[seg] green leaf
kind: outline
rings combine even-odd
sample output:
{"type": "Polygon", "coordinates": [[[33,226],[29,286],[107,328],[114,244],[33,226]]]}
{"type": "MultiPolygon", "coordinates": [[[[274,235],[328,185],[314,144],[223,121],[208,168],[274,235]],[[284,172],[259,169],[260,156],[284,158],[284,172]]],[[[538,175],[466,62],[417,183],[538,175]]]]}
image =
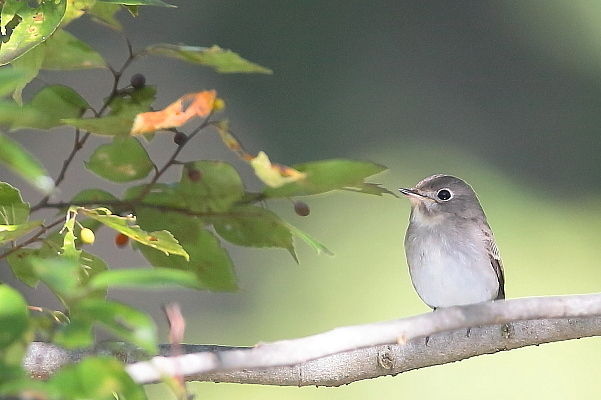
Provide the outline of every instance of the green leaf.
{"type": "Polygon", "coordinates": [[[35,95],[29,104],[31,108],[35,109],[40,113],[46,114],[46,124],[34,125],[27,126],[43,129],[48,129],[62,124],[61,119],[66,118],[79,117],[89,108],[89,104],[75,90],[63,85],[52,85],[44,88],[35,95]]]}
{"type": "Polygon", "coordinates": [[[142,201],[147,204],[162,205],[182,209],[187,209],[187,203],[176,189],[175,185],[159,183],[154,183],[148,191],[148,184],[131,187],[126,190],[123,197],[125,200],[129,200],[142,201]],[[140,196],[145,193],[145,194],[140,200],[140,196]]]}
{"type": "Polygon", "coordinates": [[[12,96],[16,103],[20,105],[22,104],[22,92],[25,86],[37,76],[41,68],[45,54],[45,48],[42,46],[37,46],[11,62],[12,66],[23,74],[23,77],[16,82],[16,87],[12,96]]]}
{"type": "Polygon", "coordinates": [[[53,375],[47,385],[55,396],[44,396],[44,398],[87,399],[113,399],[146,400],[144,388],[136,384],[126,372],[122,363],[115,359],[104,356],[98,357],[87,357],[75,364],[67,365],[53,375]]]}
{"type": "Polygon", "coordinates": [[[89,283],[89,287],[95,289],[103,289],[124,287],[131,288],[156,288],[163,289],[168,286],[178,286],[196,288],[200,286],[193,272],[166,268],[137,268],[135,269],[126,269],[106,271],[99,274],[92,278],[89,283]]]}
{"type": "Polygon", "coordinates": [[[213,46],[209,48],[203,47],[181,45],[165,44],[156,44],[148,46],[145,50],[147,53],[171,57],[213,68],[215,70],[220,73],[255,73],[272,74],[271,70],[267,68],[243,59],[236,53],[229,50],[223,49],[218,46],[213,46]]]}
{"type": "Polygon", "coordinates": [[[68,24],[74,20],[79,18],[86,13],[96,4],[97,0],[68,0],[66,9],[65,14],[61,23],[61,27],[64,28],[68,24]]]}
{"type": "Polygon", "coordinates": [[[99,323],[112,333],[140,347],[147,352],[155,355],[158,351],[156,340],[156,327],[152,319],[146,314],[134,308],[121,303],[102,299],[92,299],[88,298],[83,300],[75,305],[71,310],[71,320],[76,321],[80,319],[84,321],[91,321],[99,323]]]}
{"type": "Polygon", "coordinates": [[[96,21],[106,25],[115,30],[120,31],[122,30],[122,26],[120,22],[116,19],[115,15],[120,9],[121,11],[121,6],[117,4],[112,4],[104,2],[96,2],[92,8],[86,13],[93,18],[92,19],[96,21]]]}
{"type": "Polygon", "coordinates": [[[118,200],[114,195],[108,192],[101,189],[84,189],[73,197],[70,201],[70,203],[76,205],[81,202],[83,203],[98,202],[95,204],[101,204],[107,201],[114,201],[118,200]]]}
{"type": "Polygon", "coordinates": [[[213,225],[216,231],[221,237],[230,242],[241,246],[254,247],[280,247],[288,250],[294,259],[298,262],[295,252],[293,242],[292,235],[288,226],[281,218],[274,213],[261,207],[253,206],[240,206],[232,208],[228,213],[228,216],[215,218],[213,225]]]}
{"type": "MultiPolygon", "coordinates": [[[[8,183],[0,182],[0,223],[8,225],[17,225],[27,223],[29,216],[29,204],[23,201],[19,191],[8,183]]],[[[0,142],[0,152],[3,147],[2,142],[0,142]]]]}
{"type": "MultiPolygon", "coordinates": [[[[1,133],[0,134],[0,162],[13,171],[18,174],[27,181],[34,187],[44,193],[50,193],[54,188],[54,182],[45,169],[32,155],[19,144],[1,133]]],[[[15,221],[12,223],[20,223],[15,221]]]]}
{"type": "Polygon", "coordinates": [[[50,394],[47,383],[41,380],[35,379],[25,375],[23,368],[20,364],[17,371],[12,375],[4,370],[2,376],[0,376],[0,397],[7,399],[18,399],[26,396],[26,393],[36,393],[36,396],[41,399],[59,398],[58,392],[50,394]]]}
{"type": "MultiPolygon", "coordinates": [[[[16,59],[49,38],[59,25],[65,13],[67,1],[42,1],[37,8],[30,8],[29,6],[23,6],[17,11],[20,21],[13,30],[8,41],[2,44],[0,48],[0,65],[6,64],[16,59]]],[[[23,2],[25,5],[29,2],[23,2]]]]}
{"type": "Polygon", "coordinates": [[[365,184],[364,180],[368,177],[386,170],[386,167],[375,163],[342,159],[333,159],[296,165],[292,167],[299,171],[307,174],[306,178],[300,180],[295,182],[288,183],[278,188],[266,187],[263,192],[263,195],[268,198],[318,194],[338,189],[342,189],[353,188],[361,190],[365,184]]]}
{"type": "Polygon", "coordinates": [[[101,0],[104,2],[109,3],[120,4],[129,6],[150,5],[154,6],[171,7],[177,7],[174,5],[168,4],[160,0],[101,0]]]}
{"type": "Polygon", "coordinates": [[[8,242],[13,241],[37,228],[43,225],[43,220],[37,220],[35,221],[31,221],[27,223],[15,225],[4,225],[0,224],[0,245],[8,242]]]}
{"type": "Polygon", "coordinates": [[[78,261],[81,254],[81,250],[76,247],[76,240],[77,238],[75,232],[75,219],[76,213],[72,211],[72,206],[66,214],[67,218],[60,232],[63,234],[62,240],[61,253],[64,257],[69,259],[78,261]]]}
{"type": "Polygon", "coordinates": [[[237,289],[232,263],[226,250],[221,247],[219,242],[212,233],[204,229],[202,220],[191,216],[176,212],[165,212],[147,208],[137,210],[137,220],[144,229],[166,229],[170,230],[189,255],[189,262],[180,257],[169,257],[164,254],[146,246],[135,246],[154,267],[161,267],[193,272],[196,278],[192,284],[199,289],[219,291],[229,291],[237,289]]]}
{"type": "Polygon", "coordinates": [[[31,261],[34,258],[40,257],[40,250],[36,249],[21,248],[8,255],[7,260],[16,278],[20,280],[27,285],[31,287],[36,287],[39,281],[38,276],[34,270],[31,261]]]}
{"type": "Polygon", "coordinates": [[[135,115],[130,116],[126,115],[110,115],[105,117],[95,118],[75,118],[63,119],[62,122],[80,129],[100,135],[112,136],[129,134],[135,115]]]}
{"type": "Polygon", "coordinates": [[[15,277],[31,287],[36,287],[39,281],[39,278],[33,266],[32,260],[51,258],[56,258],[63,244],[63,237],[57,231],[48,235],[39,249],[23,248],[19,249],[11,253],[6,259],[11,267],[15,277]]]}
{"type": "Polygon", "coordinates": [[[88,103],[79,94],[69,87],[61,85],[52,85],[44,88],[37,92],[30,102],[20,107],[15,103],[4,102],[0,103],[0,123],[11,125],[11,130],[22,128],[33,128],[46,130],[58,126],[63,125],[62,119],[67,118],[80,117],[89,107],[88,103]]]}
{"type": "Polygon", "coordinates": [[[102,356],[86,357],[77,363],[65,366],[54,374],[47,384],[55,395],[51,396],[44,396],[44,398],[87,399],[111,399],[146,400],[145,392],[143,387],[135,383],[125,370],[124,365],[115,358],[102,356]]]}
{"type": "Polygon", "coordinates": [[[89,161],[85,163],[86,168],[103,178],[113,182],[126,182],[141,179],[147,176],[154,166],[146,150],[135,137],[119,135],[114,137],[113,142],[98,147],[91,156],[89,161]]]}
{"type": "Polygon", "coordinates": [[[42,65],[42,69],[51,70],[70,70],[100,68],[106,68],[106,64],[102,56],[86,43],[78,39],[66,31],[62,30],[58,30],[44,43],[45,49],[45,57],[42,65]]]}
{"type": "Polygon", "coordinates": [[[194,212],[206,213],[227,211],[233,204],[241,199],[244,193],[244,188],[243,183],[238,173],[233,166],[225,162],[219,161],[197,161],[184,164],[180,181],[174,188],[189,209],[194,212]]]}
{"type": "Polygon", "coordinates": [[[0,325],[3,329],[0,329],[0,353],[5,354],[5,350],[17,340],[24,335],[28,328],[28,315],[27,304],[19,292],[7,285],[2,284],[0,287],[0,325]]]}
{"type": "Polygon", "coordinates": [[[34,337],[33,330],[30,326],[29,313],[25,299],[22,296],[18,291],[7,285],[2,284],[0,287],[0,325],[3,329],[0,329],[0,387],[4,388],[4,383],[19,379],[25,376],[22,365],[25,354],[30,343],[34,337]]]}
{"type": "Polygon", "coordinates": [[[74,299],[84,294],[83,288],[80,283],[80,271],[81,267],[78,261],[67,257],[41,258],[35,257],[31,257],[29,261],[32,264],[35,275],[50,288],[53,293],[62,301],[67,304],[74,299]]]}
{"type": "Polygon", "coordinates": [[[156,93],[156,89],[152,86],[148,85],[139,89],[123,91],[120,96],[114,99],[110,104],[111,111],[107,116],[98,118],[71,118],[63,119],[62,122],[69,125],[101,135],[113,136],[120,135],[129,135],[135,116],[140,113],[149,111],[151,105],[154,101],[156,93]]]}
{"type": "MultiPolygon", "coordinates": [[[[84,189],[73,197],[69,202],[70,204],[90,208],[93,206],[100,207],[104,207],[107,203],[119,201],[119,199],[109,192],[99,189],[84,189]]],[[[87,218],[83,220],[79,220],[80,224],[84,227],[95,231],[102,225],[98,220],[87,218]]],[[[110,206],[111,210],[117,214],[121,212],[116,206],[110,206]]],[[[66,212],[67,208],[62,209],[66,212]]],[[[126,212],[130,210],[122,210],[126,212]]]]}
{"type": "Polygon", "coordinates": [[[90,318],[86,318],[85,316],[77,316],[76,318],[71,314],[71,318],[69,322],[61,326],[54,333],[53,338],[53,342],[62,347],[67,349],[71,349],[89,347],[93,345],[95,338],[93,332],[94,321],[90,318]]]}
{"type": "Polygon", "coordinates": [[[24,79],[26,75],[23,71],[17,69],[11,66],[11,67],[5,66],[7,67],[0,68],[0,96],[4,96],[14,91],[17,87],[20,81],[24,79]]]}
{"type": "Polygon", "coordinates": [[[124,5],[124,6],[129,12],[131,16],[136,17],[139,15],[139,6],[135,5],[124,5]]]}
{"type": "Polygon", "coordinates": [[[380,196],[384,194],[388,194],[397,197],[399,196],[397,194],[381,186],[381,184],[367,183],[365,182],[361,185],[357,185],[352,188],[345,188],[344,190],[355,192],[380,196]]]}
{"type": "Polygon", "coordinates": [[[90,286],[90,282],[100,275],[108,271],[108,265],[100,258],[92,254],[85,251],[81,251],[80,258],[80,263],[82,267],[80,271],[80,284],[86,287],[87,290],[93,290],[87,293],[87,298],[95,297],[103,299],[105,298],[107,293],[106,288],[90,286]]]}
{"type": "Polygon", "coordinates": [[[177,255],[181,256],[186,260],[190,258],[187,253],[173,236],[171,233],[165,230],[159,230],[149,233],[143,230],[137,225],[132,225],[132,218],[114,215],[107,209],[100,208],[91,210],[80,208],[76,208],[77,212],[86,216],[92,218],[113,229],[148,247],[158,250],[167,256],[172,255],[177,255]]]}
{"type": "Polygon", "coordinates": [[[334,253],[331,251],[324,245],[306,233],[302,231],[296,227],[286,222],[286,224],[292,233],[304,241],[319,254],[319,253],[323,253],[333,257],[334,253]]]}
{"type": "Polygon", "coordinates": [[[18,0],[8,0],[3,2],[3,4],[0,10],[1,11],[0,18],[0,33],[5,37],[8,33],[7,28],[13,29],[20,22],[20,18],[16,15],[22,8],[27,7],[27,3],[21,2],[18,0]]]}
{"type": "MultiPolygon", "coordinates": [[[[75,246],[75,233],[71,233],[70,230],[79,230],[79,226],[75,227],[71,227],[74,223],[72,217],[67,227],[62,234],[57,231],[52,233],[46,237],[41,247],[37,249],[23,248],[17,250],[8,255],[7,260],[15,276],[29,286],[34,287],[38,284],[39,280],[38,272],[34,266],[46,259],[67,258],[79,265],[76,276],[79,286],[85,286],[89,279],[96,275],[108,269],[107,265],[98,257],[85,251],[78,250],[75,246]]],[[[104,296],[104,292],[96,292],[87,295],[104,296]]],[[[82,225],[89,225],[89,221],[83,221],[82,225]]],[[[76,294],[80,294],[79,289],[76,294]]]]}

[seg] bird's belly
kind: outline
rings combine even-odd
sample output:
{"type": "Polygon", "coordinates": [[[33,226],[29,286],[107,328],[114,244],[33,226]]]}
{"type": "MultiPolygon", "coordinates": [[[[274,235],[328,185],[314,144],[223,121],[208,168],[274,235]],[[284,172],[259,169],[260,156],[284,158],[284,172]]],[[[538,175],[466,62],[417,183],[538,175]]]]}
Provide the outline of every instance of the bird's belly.
{"type": "Polygon", "coordinates": [[[411,278],[417,293],[424,302],[434,308],[477,303],[492,300],[497,296],[499,282],[484,246],[479,248],[472,243],[454,242],[448,243],[435,236],[423,238],[420,243],[412,243],[419,249],[408,261],[411,278]]]}

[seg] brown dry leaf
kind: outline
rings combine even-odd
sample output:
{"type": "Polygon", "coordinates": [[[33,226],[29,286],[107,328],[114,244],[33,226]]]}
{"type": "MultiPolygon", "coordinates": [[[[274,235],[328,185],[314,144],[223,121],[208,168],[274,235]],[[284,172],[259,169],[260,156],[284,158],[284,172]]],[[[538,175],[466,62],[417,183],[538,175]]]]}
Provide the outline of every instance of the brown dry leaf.
{"type": "Polygon", "coordinates": [[[136,116],[130,133],[134,135],[152,132],[158,130],[182,126],[192,118],[196,116],[203,118],[207,116],[211,113],[216,96],[216,90],[211,90],[194,93],[190,93],[183,96],[162,110],[158,111],[141,113],[136,116]]]}

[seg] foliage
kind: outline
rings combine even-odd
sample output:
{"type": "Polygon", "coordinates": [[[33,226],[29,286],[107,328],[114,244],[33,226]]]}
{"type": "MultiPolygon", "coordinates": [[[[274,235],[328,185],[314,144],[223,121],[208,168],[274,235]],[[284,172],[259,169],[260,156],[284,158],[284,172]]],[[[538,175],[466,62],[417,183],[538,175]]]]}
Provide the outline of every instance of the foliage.
{"type": "MultiPolygon", "coordinates": [[[[108,287],[162,287],[173,285],[213,291],[237,289],[233,265],[222,241],[245,247],[273,247],[287,250],[297,262],[294,237],[302,239],[319,252],[329,252],[324,246],[265,207],[267,201],[319,194],[334,190],[346,190],[379,195],[387,191],[364,180],[385,168],[374,163],[337,159],[286,166],[272,163],[266,153],[249,154],[229,130],[226,118],[217,118],[226,105],[213,90],[185,94],[161,111],[151,107],[159,91],[138,74],[124,84],[121,77],[134,59],[149,55],[171,57],[214,69],[220,73],[272,73],[269,69],[245,60],[234,52],[217,47],[154,44],[135,52],[127,40],[128,58],[119,69],[111,67],[100,54],[65,30],[71,21],[86,15],[118,31],[123,29],[115,14],[122,8],[137,16],[139,5],[170,6],[160,0],[42,0],[34,7],[24,0],[1,1],[0,29],[3,36],[0,58],[0,124],[8,133],[27,128],[43,131],[58,127],[73,132],[73,146],[56,178],[52,178],[35,156],[5,133],[0,133],[0,161],[40,192],[41,199],[33,206],[22,199],[19,189],[0,181],[0,258],[6,259],[16,277],[31,288],[43,282],[63,304],[64,310],[49,310],[28,304],[16,289],[0,284],[0,394],[9,396],[31,389],[44,397],[85,398],[107,398],[118,392],[122,398],[144,398],[143,391],[133,383],[118,360],[105,357],[89,357],[56,373],[49,381],[39,382],[27,377],[21,365],[28,344],[36,335],[70,349],[94,345],[93,328],[100,325],[120,339],[133,343],[151,355],[157,352],[156,327],[148,316],[135,308],[105,298],[108,287]],[[69,71],[84,68],[109,69],[114,79],[106,85],[108,94],[97,108],[74,89],[60,84],[48,84],[25,102],[21,92],[42,70],[69,71]],[[265,186],[260,192],[248,192],[237,170],[228,162],[203,160],[179,161],[180,152],[200,131],[214,129],[229,148],[252,169],[265,186]],[[87,145],[91,135],[105,136],[108,142],[96,147],[84,167],[106,181],[131,184],[119,196],[99,189],[84,188],[70,200],[54,201],[67,170],[74,165],[74,156],[87,145]],[[117,246],[133,245],[148,261],[152,268],[111,270],[101,258],[81,248],[94,243],[94,232],[102,227],[115,231],[117,246]],[[167,162],[159,167],[146,151],[156,133],[173,135],[175,146],[167,162]],[[31,214],[46,209],[57,209],[60,215],[50,220],[33,219],[31,214]],[[165,182],[164,173],[171,169],[181,170],[179,181],[165,182]],[[186,134],[179,128],[190,121],[198,121],[197,127],[186,134]]],[[[305,202],[294,202],[298,215],[310,214],[305,202]]]]}

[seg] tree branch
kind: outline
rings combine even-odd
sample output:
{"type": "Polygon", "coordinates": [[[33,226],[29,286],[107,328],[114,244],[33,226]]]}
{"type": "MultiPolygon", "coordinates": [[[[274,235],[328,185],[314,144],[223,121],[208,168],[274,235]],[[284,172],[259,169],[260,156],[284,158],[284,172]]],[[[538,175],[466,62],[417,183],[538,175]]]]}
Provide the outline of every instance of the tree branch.
{"type": "MultiPolygon", "coordinates": [[[[184,375],[188,381],[210,381],[300,386],[307,385],[334,386],[384,375],[395,375],[404,371],[452,362],[479,355],[544,343],[601,335],[601,294],[526,298],[442,309],[435,312],[386,322],[336,328],[327,332],[302,338],[259,344],[252,348],[239,348],[185,345],[180,349],[187,354],[176,357],[167,357],[170,346],[163,346],[163,356],[139,363],[135,351],[117,350],[128,364],[127,371],[137,383],[150,383],[160,381],[162,375],[184,375]]],[[[40,347],[32,346],[25,365],[32,374],[39,376],[34,370],[42,368],[43,343],[40,347]]],[[[82,353],[71,354],[52,347],[57,353],[53,358],[73,362],[82,357],[82,353]]],[[[45,369],[47,374],[60,366],[58,362],[54,367],[45,369]]]]}

